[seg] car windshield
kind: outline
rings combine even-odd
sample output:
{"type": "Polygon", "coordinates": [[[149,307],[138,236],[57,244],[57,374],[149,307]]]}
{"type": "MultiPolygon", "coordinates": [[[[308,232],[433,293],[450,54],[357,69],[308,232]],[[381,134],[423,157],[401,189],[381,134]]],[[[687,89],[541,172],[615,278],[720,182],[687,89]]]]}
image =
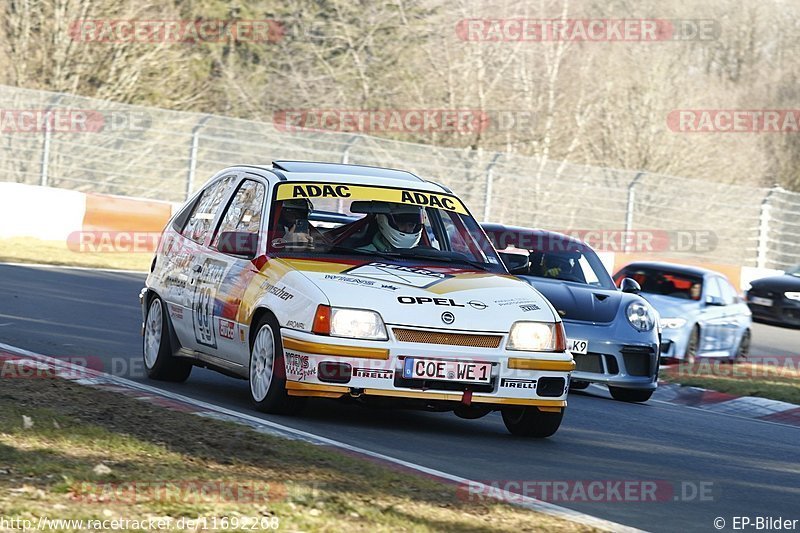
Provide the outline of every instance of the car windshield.
{"type": "Polygon", "coordinates": [[[529,260],[526,274],[535,277],[548,278],[577,283],[613,290],[615,286],[610,275],[600,259],[591,247],[585,244],[564,236],[543,234],[526,234],[516,233],[512,235],[505,234],[499,237],[491,231],[488,236],[493,239],[499,250],[517,254],[528,254],[529,260]]]}
{"type": "Polygon", "coordinates": [[[270,218],[268,252],[271,256],[306,258],[337,256],[351,258],[373,257],[444,265],[457,268],[506,273],[504,266],[476,222],[459,199],[449,194],[375,186],[334,183],[295,183],[280,183],[276,188],[270,218]]]}
{"type": "Polygon", "coordinates": [[[703,282],[702,277],[678,272],[629,266],[618,275],[617,282],[626,276],[638,282],[641,287],[643,293],[662,295],[682,299],[697,301],[701,299],[703,282]]]}
{"type": "Polygon", "coordinates": [[[785,272],[787,275],[791,275],[796,277],[800,277],[800,264],[799,264],[790,268],[785,272]]]}

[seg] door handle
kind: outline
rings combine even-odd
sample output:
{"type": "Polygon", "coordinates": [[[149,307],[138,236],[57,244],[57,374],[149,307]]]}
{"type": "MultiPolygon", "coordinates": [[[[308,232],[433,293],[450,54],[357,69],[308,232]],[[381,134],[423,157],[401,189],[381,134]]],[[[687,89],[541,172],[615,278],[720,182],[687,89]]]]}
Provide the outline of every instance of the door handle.
{"type": "Polygon", "coordinates": [[[192,269],[194,272],[199,273],[202,271],[202,265],[198,264],[197,264],[193,266],[192,269]]]}

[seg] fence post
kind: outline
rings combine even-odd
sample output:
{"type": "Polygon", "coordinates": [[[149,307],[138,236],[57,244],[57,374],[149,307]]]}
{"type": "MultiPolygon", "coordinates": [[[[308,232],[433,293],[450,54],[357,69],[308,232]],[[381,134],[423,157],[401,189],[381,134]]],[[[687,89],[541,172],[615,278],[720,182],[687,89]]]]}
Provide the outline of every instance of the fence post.
{"type": "Polygon", "coordinates": [[[483,218],[483,222],[490,222],[491,209],[493,189],[493,179],[494,167],[499,159],[504,154],[501,152],[496,152],[486,169],[485,200],[483,218]]]}
{"type": "Polygon", "coordinates": [[[767,264],[769,247],[769,237],[772,206],[769,201],[774,194],[783,190],[780,186],[774,185],[767,193],[761,203],[759,218],[759,226],[756,265],[757,268],[767,268],[767,264]]]}
{"type": "Polygon", "coordinates": [[[41,161],[41,165],[40,186],[44,187],[48,186],[49,159],[51,135],[51,130],[50,111],[47,111],[45,115],[45,128],[43,146],[41,161]]]}
{"type": "MultiPolygon", "coordinates": [[[[360,140],[361,140],[362,136],[358,135],[352,135],[348,140],[342,153],[341,160],[340,159],[341,164],[349,164],[349,156],[351,148],[360,140]]],[[[339,213],[344,213],[344,202],[343,198],[339,198],[337,202],[337,209],[339,213]]]]}
{"type": "Polygon", "coordinates": [[[209,119],[210,120],[213,116],[211,115],[205,115],[194,127],[192,130],[192,136],[189,157],[189,163],[185,194],[185,200],[188,200],[191,194],[194,184],[196,172],[197,160],[197,156],[199,145],[199,139],[200,131],[209,119]]]}
{"type": "Polygon", "coordinates": [[[638,182],[645,174],[644,172],[638,172],[628,186],[627,204],[626,209],[625,230],[626,234],[623,239],[624,246],[623,247],[623,252],[628,253],[631,239],[628,237],[633,228],[633,219],[635,204],[635,187],[638,182]]]}

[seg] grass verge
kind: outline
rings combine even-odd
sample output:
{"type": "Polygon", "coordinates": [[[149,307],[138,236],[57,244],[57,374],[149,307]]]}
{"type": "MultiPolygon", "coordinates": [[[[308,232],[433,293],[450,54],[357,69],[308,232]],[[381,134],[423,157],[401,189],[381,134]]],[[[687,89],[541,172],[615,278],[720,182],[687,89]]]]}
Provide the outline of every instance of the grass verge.
{"type": "Polygon", "coordinates": [[[662,381],[688,386],[700,387],[738,396],[755,396],[797,404],[800,404],[800,371],[796,366],[796,358],[781,358],[780,360],[758,363],[742,363],[732,364],[715,361],[702,360],[692,365],[680,363],[660,372],[659,377],[662,381]]]}
{"type": "Polygon", "coordinates": [[[154,254],[145,252],[78,252],[69,249],[66,242],[41,240],[32,238],[8,238],[0,240],[0,262],[36,263],[63,266],[77,266],[84,267],[148,271],[154,254]]]}
{"type": "MultiPolygon", "coordinates": [[[[123,395],[56,379],[4,379],[0,379],[0,516],[7,520],[26,519],[37,522],[42,515],[54,519],[117,520],[170,519],[170,531],[180,530],[180,519],[205,518],[206,529],[250,530],[258,518],[260,526],[279,524],[279,530],[302,531],[587,531],[591,528],[508,505],[489,501],[467,501],[457,498],[456,487],[337,452],[329,448],[268,436],[239,425],[166,409],[123,395]],[[226,487],[218,493],[208,487],[226,487]]],[[[63,524],[58,530],[80,530],[63,524]]]]}

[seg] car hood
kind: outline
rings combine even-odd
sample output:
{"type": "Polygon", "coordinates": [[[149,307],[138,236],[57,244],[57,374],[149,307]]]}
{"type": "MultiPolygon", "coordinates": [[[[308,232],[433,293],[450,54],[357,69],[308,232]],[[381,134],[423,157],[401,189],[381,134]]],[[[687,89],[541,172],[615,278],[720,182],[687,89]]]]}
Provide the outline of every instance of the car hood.
{"type": "Polygon", "coordinates": [[[557,280],[552,280],[535,277],[523,276],[522,278],[545,296],[564,319],[589,322],[606,323],[615,321],[624,294],[614,289],[605,289],[576,284],[557,280]]]}
{"type": "Polygon", "coordinates": [[[658,311],[660,316],[665,318],[682,317],[696,313],[700,308],[702,304],[698,301],[694,301],[656,294],[641,292],[640,295],[644,298],[658,311]]]}
{"type": "Polygon", "coordinates": [[[800,291],[800,277],[783,274],[785,275],[774,276],[758,279],[751,282],[751,288],[763,288],[775,291],[800,291]]]}
{"type": "Polygon", "coordinates": [[[512,276],[462,269],[444,268],[440,265],[398,264],[387,261],[370,261],[362,263],[337,263],[317,261],[287,261],[291,267],[302,273],[324,293],[331,306],[376,310],[387,324],[474,331],[508,332],[512,323],[519,320],[554,322],[556,316],[544,297],[527,284],[512,276]],[[446,312],[452,313],[454,321],[448,324],[442,316],[446,312]]]}

